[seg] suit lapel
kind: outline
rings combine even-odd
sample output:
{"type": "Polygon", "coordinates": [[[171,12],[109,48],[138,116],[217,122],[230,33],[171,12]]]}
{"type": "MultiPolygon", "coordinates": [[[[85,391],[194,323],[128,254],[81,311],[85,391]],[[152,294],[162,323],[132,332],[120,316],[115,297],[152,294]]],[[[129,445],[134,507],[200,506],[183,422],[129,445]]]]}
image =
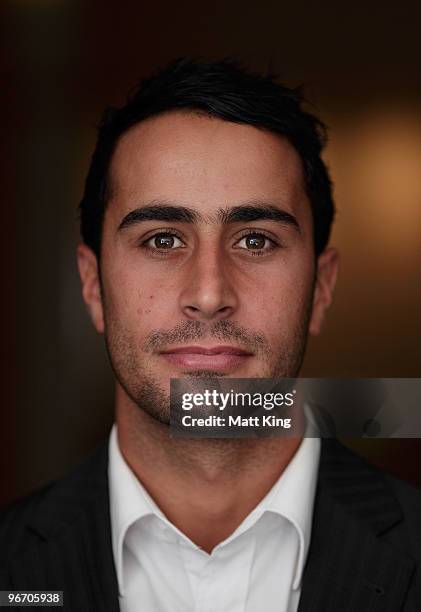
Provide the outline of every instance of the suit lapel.
{"type": "Polygon", "coordinates": [[[331,611],[382,612],[389,610],[401,610],[415,566],[413,560],[387,543],[386,533],[403,520],[400,507],[380,474],[334,440],[323,440],[318,487],[315,502],[311,543],[303,580],[299,612],[327,612],[331,611]]]}
{"type": "Polygon", "coordinates": [[[28,545],[23,553],[14,562],[11,569],[12,584],[19,588],[44,590],[49,589],[62,590],[64,594],[64,609],[77,611],[100,610],[106,612],[119,612],[118,589],[112,553],[107,474],[108,454],[105,444],[92,456],[88,462],[71,476],[56,484],[51,493],[46,495],[37,512],[28,527],[28,545]]]}

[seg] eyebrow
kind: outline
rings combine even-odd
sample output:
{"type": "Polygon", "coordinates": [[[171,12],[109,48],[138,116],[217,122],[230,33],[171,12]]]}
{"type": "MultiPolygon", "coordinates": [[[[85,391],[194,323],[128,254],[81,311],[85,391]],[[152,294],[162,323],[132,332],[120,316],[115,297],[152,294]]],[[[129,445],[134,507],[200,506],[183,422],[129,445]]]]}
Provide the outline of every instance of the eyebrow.
{"type": "Polygon", "coordinates": [[[146,221],[180,222],[197,224],[203,222],[230,224],[240,222],[250,222],[260,220],[268,220],[291,226],[300,233],[300,227],[296,218],[294,215],[271,204],[260,202],[247,203],[229,208],[220,208],[215,214],[209,216],[205,219],[202,214],[191,208],[184,206],[164,203],[154,203],[137,208],[128,213],[123,219],[118,227],[119,231],[146,221]]]}
{"type": "Polygon", "coordinates": [[[299,231],[300,229],[297,219],[294,215],[273,205],[261,203],[263,204],[246,204],[218,211],[218,218],[221,223],[247,222],[261,220],[269,220],[292,226],[299,231]]]}

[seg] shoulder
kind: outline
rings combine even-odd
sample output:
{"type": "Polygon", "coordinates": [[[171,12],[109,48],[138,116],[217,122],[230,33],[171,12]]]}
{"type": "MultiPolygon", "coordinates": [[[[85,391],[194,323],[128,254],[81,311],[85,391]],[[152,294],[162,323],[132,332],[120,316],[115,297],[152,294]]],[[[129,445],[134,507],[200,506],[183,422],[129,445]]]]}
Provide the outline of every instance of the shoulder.
{"type": "Polygon", "coordinates": [[[54,488],[54,483],[51,483],[35,491],[29,495],[16,501],[9,505],[0,509],[0,559],[6,558],[11,554],[17,551],[22,547],[24,534],[26,535],[26,527],[30,523],[32,518],[38,513],[40,505],[49,495],[54,488]]]}
{"type": "Polygon", "coordinates": [[[370,529],[378,536],[384,536],[399,549],[410,553],[412,557],[421,560],[421,489],[380,469],[336,440],[325,438],[322,442],[322,449],[319,476],[319,485],[327,488],[333,497],[359,520],[369,525],[370,529]]]}
{"type": "Polygon", "coordinates": [[[361,474],[364,472],[370,473],[375,478],[383,482],[386,487],[390,489],[402,506],[412,508],[414,503],[419,510],[421,502],[421,488],[395,476],[388,472],[374,465],[364,457],[358,454],[345,445],[335,441],[336,445],[340,448],[340,454],[342,455],[345,465],[351,466],[351,473],[355,467],[356,473],[361,474]]]}
{"type": "Polygon", "coordinates": [[[95,498],[107,496],[107,465],[108,461],[107,444],[105,443],[99,447],[81,464],[75,468],[62,478],[52,482],[34,491],[30,494],[0,509],[0,564],[28,546],[32,539],[47,537],[58,527],[72,520],[82,506],[95,498]]]}
{"type": "Polygon", "coordinates": [[[401,520],[394,525],[394,528],[387,531],[386,538],[393,544],[395,548],[404,552],[408,552],[417,563],[421,563],[421,489],[382,470],[377,470],[386,485],[392,493],[401,511],[401,520]]]}
{"type": "Polygon", "coordinates": [[[393,492],[401,507],[405,518],[411,531],[412,532],[420,532],[419,544],[421,549],[421,489],[386,472],[382,472],[382,475],[386,482],[393,492]]]}

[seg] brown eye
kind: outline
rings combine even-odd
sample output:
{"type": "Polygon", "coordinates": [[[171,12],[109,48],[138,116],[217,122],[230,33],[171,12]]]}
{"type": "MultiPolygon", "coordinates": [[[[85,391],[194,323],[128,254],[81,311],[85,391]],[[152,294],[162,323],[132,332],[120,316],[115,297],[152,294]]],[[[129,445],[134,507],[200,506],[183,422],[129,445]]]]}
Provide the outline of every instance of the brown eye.
{"type": "Polygon", "coordinates": [[[154,238],[154,245],[158,248],[172,248],[174,245],[174,237],[172,236],[161,235],[154,238]]]}
{"type": "Polygon", "coordinates": [[[272,245],[272,241],[264,235],[257,233],[253,234],[251,233],[244,237],[237,243],[237,247],[247,250],[252,251],[258,251],[269,250],[272,245]]]}
{"type": "Polygon", "coordinates": [[[264,236],[260,235],[251,235],[246,237],[246,244],[247,248],[252,249],[260,249],[264,248],[266,240],[264,236]]]}
{"type": "Polygon", "coordinates": [[[150,238],[146,243],[147,246],[152,249],[165,250],[171,250],[178,247],[182,246],[181,240],[176,236],[172,234],[166,233],[160,233],[150,238]]]}

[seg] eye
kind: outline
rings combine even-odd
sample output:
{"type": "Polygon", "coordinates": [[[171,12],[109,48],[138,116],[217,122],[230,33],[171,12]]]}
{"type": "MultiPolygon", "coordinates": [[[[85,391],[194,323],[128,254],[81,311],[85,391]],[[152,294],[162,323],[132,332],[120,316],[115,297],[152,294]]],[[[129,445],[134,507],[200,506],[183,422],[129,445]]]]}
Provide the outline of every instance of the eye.
{"type": "Polygon", "coordinates": [[[183,243],[179,237],[174,234],[167,232],[162,232],[156,234],[147,240],[144,244],[147,248],[161,250],[172,250],[183,246],[183,243]]]}
{"type": "Polygon", "coordinates": [[[256,232],[250,232],[236,243],[236,248],[241,248],[249,251],[258,252],[268,251],[276,247],[275,242],[264,234],[256,232]]]}

